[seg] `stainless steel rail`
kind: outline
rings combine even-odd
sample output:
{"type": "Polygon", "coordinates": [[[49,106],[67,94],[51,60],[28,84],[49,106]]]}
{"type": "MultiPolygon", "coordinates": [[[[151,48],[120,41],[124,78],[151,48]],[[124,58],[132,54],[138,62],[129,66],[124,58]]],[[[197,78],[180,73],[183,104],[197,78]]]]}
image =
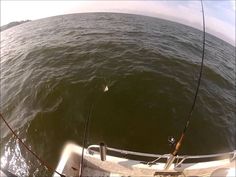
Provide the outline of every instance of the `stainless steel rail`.
{"type": "MultiPolygon", "coordinates": [[[[228,159],[231,161],[235,160],[236,156],[236,150],[233,150],[235,151],[224,153],[215,154],[205,155],[177,155],[174,160],[175,164],[174,162],[176,168],[181,166],[181,163],[182,165],[184,161],[189,160],[205,159],[214,158],[218,160],[227,159],[228,159]]],[[[147,162],[147,165],[151,165],[150,166],[157,163],[160,163],[161,160],[166,160],[171,157],[171,154],[162,154],[164,155],[156,154],[144,153],[131,151],[118,149],[109,147],[107,147],[108,152],[114,152],[119,154],[118,157],[121,157],[125,155],[131,155],[141,157],[157,158],[155,160],[147,162]]],[[[89,145],[87,149],[88,153],[92,154],[96,153],[99,154],[99,150],[100,146],[98,145],[89,145]]]]}

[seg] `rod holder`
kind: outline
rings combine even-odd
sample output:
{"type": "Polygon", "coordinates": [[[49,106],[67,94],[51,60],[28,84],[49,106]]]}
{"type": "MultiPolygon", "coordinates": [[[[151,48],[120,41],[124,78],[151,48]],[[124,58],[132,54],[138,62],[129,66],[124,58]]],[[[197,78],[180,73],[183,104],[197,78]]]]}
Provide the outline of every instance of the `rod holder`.
{"type": "Polygon", "coordinates": [[[176,158],[177,157],[171,154],[167,161],[165,165],[164,170],[168,170],[173,163],[176,158]]]}
{"type": "Polygon", "coordinates": [[[107,148],[105,143],[101,142],[100,145],[100,155],[101,161],[106,161],[107,148]]]}

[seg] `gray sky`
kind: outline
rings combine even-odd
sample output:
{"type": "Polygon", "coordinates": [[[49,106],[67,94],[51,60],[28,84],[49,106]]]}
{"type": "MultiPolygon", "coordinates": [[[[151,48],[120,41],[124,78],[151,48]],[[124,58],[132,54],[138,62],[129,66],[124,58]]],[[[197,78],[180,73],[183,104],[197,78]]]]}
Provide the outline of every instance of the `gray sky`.
{"type": "MultiPolygon", "coordinates": [[[[93,0],[85,1],[80,0],[78,1],[3,1],[1,3],[1,26],[13,21],[17,21],[29,19],[32,20],[52,16],[71,13],[92,12],[118,12],[138,14],[152,16],[166,19],[179,22],[202,30],[202,23],[201,6],[200,1],[196,0],[166,1],[161,0],[151,1],[130,1],[126,0],[120,1],[91,1],[93,0]]],[[[235,0],[214,1],[210,0],[208,1],[204,0],[206,19],[206,27],[208,32],[234,45],[235,45],[235,0]]]]}

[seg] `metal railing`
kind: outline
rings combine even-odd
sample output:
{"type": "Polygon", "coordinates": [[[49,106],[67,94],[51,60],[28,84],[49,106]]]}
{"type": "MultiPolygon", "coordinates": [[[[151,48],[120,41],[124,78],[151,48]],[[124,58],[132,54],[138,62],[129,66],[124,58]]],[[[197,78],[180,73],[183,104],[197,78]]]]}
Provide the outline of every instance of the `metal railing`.
{"type": "MultiPolygon", "coordinates": [[[[236,150],[233,150],[235,151],[224,153],[215,154],[205,155],[178,155],[174,157],[173,163],[175,164],[175,168],[176,168],[180,167],[182,163],[188,160],[193,162],[190,163],[195,163],[201,159],[202,159],[202,162],[206,162],[212,160],[219,160],[228,159],[231,161],[235,160],[236,156],[236,150]]],[[[154,160],[150,161],[143,162],[143,161],[140,163],[145,163],[150,166],[165,161],[165,164],[172,155],[170,154],[162,154],[164,155],[156,154],[144,153],[131,151],[118,149],[109,147],[107,147],[107,149],[108,155],[114,153],[112,154],[116,153],[117,154],[112,156],[127,158],[125,157],[128,155],[130,155],[138,157],[147,158],[155,158],[154,160]]],[[[89,154],[99,153],[100,146],[98,145],[91,145],[89,146],[88,146],[87,150],[89,154]]]]}

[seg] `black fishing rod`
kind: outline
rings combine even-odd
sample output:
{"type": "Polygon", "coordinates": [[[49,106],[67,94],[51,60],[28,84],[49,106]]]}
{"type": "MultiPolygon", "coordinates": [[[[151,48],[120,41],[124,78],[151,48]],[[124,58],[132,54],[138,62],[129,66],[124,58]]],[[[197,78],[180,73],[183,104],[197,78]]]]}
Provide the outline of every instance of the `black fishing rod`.
{"type": "Polygon", "coordinates": [[[91,104],[87,118],[85,124],[84,129],[83,142],[82,151],[82,155],[80,165],[80,169],[79,176],[82,177],[83,173],[84,165],[84,151],[88,137],[89,124],[91,119],[91,117],[93,113],[93,111],[97,103],[103,95],[103,93],[108,91],[108,86],[105,86],[103,91],[101,95],[100,96],[98,95],[97,99],[91,104]]]}
{"type": "Polygon", "coordinates": [[[202,76],[204,62],[205,54],[205,19],[204,8],[203,4],[203,0],[200,0],[201,4],[202,12],[203,32],[203,41],[202,46],[203,48],[202,53],[202,57],[200,69],[199,76],[197,84],[196,92],[195,93],[193,102],[191,108],[187,117],[187,120],[184,128],[180,137],[178,141],[175,145],[173,152],[171,153],[171,157],[169,158],[167,163],[166,164],[165,168],[166,170],[168,169],[175,159],[175,157],[178,153],[183,143],[184,138],[187,130],[188,130],[189,126],[192,116],[195,106],[200,85],[202,76]]]}

